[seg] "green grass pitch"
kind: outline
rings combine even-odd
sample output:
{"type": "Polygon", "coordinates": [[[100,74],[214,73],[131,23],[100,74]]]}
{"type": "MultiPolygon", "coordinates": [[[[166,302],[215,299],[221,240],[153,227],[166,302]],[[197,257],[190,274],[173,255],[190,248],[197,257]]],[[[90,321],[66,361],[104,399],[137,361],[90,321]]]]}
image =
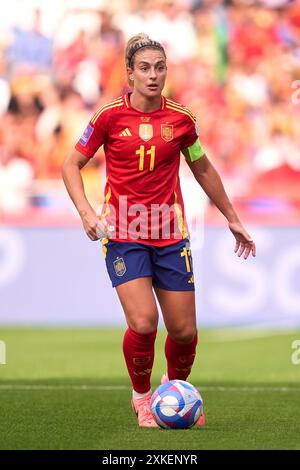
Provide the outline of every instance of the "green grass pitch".
{"type": "MultiPolygon", "coordinates": [[[[99,449],[103,450],[130,449],[182,450],[207,449],[300,449],[300,365],[293,365],[291,360],[293,340],[300,339],[300,331],[206,330],[200,331],[197,357],[189,381],[198,387],[203,397],[207,422],[206,427],[183,430],[139,429],[130,405],[130,389],[121,349],[123,330],[90,328],[74,329],[1,328],[0,339],[6,343],[7,365],[0,365],[0,449],[99,449]]],[[[163,352],[165,332],[160,330],[157,338],[155,363],[153,371],[153,389],[157,386],[166,366],[163,352]]]]}

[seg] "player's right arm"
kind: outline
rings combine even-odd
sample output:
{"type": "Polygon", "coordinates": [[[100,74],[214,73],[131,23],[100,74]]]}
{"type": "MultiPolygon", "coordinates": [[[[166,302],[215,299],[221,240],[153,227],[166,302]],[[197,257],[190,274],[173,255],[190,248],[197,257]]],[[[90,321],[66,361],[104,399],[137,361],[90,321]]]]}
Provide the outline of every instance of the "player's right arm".
{"type": "Polygon", "coordinates": [[[85,194],[83,180],[81,174],[81,170],[94,155],[98,149],[102,146],[106,139],[107,119],[104,110],[100,109],[94,115],[88,124],[83,134],[77,143],[74,150],[66,159],[63,165],[62,172],[62,176],[68,192],[82,220],[83,226],[88,237],[93,241],[103,238],[107,236],[107,225],[105,220],[100,220],[93,208],[89,203],[85,194]]]}
{"type": "Polygon", "coordinates": [[[97,226],[99,223],[99,219],[96,213],[88,201],[85,194],[83,181],[81,173],[81,169],[86,165],[90,158],[82,154],[78,150],[74,149],[70,155],[66,159],[62,168],[62,177],[69,195],[75,206],[80,216],[86,233],[90,239],[94,241],[98,239],[97,232],[97,226]]]}

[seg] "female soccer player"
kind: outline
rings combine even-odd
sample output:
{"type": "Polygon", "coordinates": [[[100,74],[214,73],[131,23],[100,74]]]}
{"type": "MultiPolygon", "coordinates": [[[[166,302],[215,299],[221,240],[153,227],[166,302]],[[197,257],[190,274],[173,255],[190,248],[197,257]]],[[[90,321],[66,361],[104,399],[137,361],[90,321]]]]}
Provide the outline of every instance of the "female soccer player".
{"type": "MultiPolygon", "coordinates": [[[[150,380],[154,357],[154,349],[158,320],[158,313],[154,292],[160,305],[168,335],[165,344],[167,371],[161,382],[175,379],[187,380],[195,358],[197,339],[194,282],[189,236],[185,220],[179,177],[180,152],[182,152],[194,176],[208,196],[228,220],[228,225],[236,240],[235,253],[247,259],[250,253],[255,256],[255,244],[242,225],[226,194],[219,175],[205,154],[199,142],[194,115],[185,107],[161,95],[167,75],[166,55],[163,46],[142,33],[129,40],[125,51],[128,79],[133,91],[104,106],[94,114],[72,153],[66,160],[63,167],[63,177],[67,190],[81,217],[84,229],[91,240],[102,240],[108,274],[121,302],[128,326],[123,339],[123,351],[133,390],[132,405],[141,427],[158,427],[150,413],[151,384],[150,380]],[[80,171],[102,144],[105,152],[107,177],[104,208],[99,218],[87,200],[80,171]]],[[[204,414],[196,424],[204,424],[204,414]]]]}

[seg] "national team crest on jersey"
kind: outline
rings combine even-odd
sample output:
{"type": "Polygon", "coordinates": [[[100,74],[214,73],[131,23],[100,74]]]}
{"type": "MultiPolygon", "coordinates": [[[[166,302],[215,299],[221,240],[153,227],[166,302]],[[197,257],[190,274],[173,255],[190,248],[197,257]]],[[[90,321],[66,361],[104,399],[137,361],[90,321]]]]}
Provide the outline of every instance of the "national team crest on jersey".
{"type": "Polygon", "coordinates": [[[161,127],[161,135],[162,139],[166,141],[167,142],[171,141],[173,138],[173,125],[166,124],[162,124],[161,127]]]}
{"type": "Polygon", "coordinates": [[[139,137],[145,141],[149,141],[153,136],[153,128],[152,124],[144,124],[144,123],[139,125],[139,137]]]}
{"type": "Polygon", "coordinates": [[[125,274],[126,270],[126,266],[123,258],[119,258],[119,257],[113,262],[116,275],[121,277],[122,276],[125,274]]]}

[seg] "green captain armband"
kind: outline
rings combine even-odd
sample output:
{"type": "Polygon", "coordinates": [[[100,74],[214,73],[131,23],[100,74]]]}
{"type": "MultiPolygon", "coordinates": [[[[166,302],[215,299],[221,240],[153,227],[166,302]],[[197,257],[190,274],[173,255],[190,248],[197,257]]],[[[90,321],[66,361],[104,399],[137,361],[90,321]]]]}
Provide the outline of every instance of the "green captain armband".
{"type": "Polygon", "coordinates": [[[197,139],[194,144],[186,148],[181,150],[184,155],[186,160],[189,161],[193,162],[199,160],[205,153],[205,152],[201,146],[199,139],[197,139]]]}

